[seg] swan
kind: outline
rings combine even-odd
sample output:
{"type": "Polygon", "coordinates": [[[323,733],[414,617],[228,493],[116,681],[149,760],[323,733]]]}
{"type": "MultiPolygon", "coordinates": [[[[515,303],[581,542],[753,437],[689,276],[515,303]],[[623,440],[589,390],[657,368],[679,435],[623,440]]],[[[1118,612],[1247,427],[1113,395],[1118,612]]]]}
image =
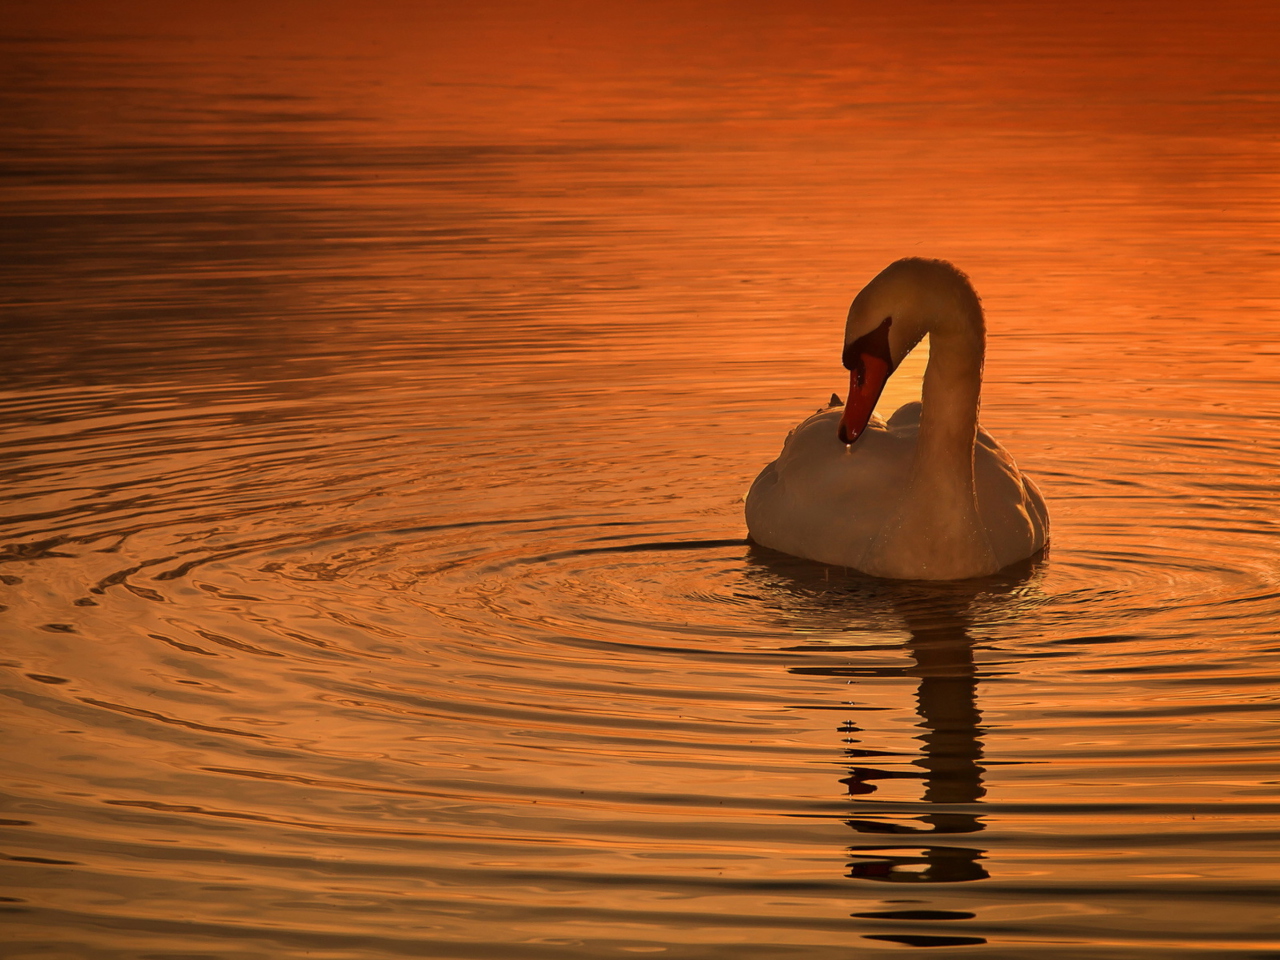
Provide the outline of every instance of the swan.
{"type": "Polygon", "coordinates": [[[888,266],[860,291],[849,308],[842,361],[851,372],[850,392],[842,410],[838,398],[790,431],[779,456],[761,472],[746,495],[745,514],[751,540],[777,551],[886,578],[929,580],[958,580],[989,575],[1038,553],[1048,540],[1048,513],[1042,494],[999,443],[977,423],[985,345],[985,321],[979,299],[967,276],[947,261],[907,257],[888,266]],[[885,422],[872,413],[891,372],[927,333],[931,341],[921,400],[904,405],[885,422]]]}

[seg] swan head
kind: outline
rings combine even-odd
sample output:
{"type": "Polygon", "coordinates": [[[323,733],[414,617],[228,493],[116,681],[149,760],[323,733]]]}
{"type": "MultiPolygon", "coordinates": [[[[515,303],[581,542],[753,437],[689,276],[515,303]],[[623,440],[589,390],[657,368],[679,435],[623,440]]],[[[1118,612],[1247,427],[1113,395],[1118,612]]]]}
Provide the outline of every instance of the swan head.
{"type": "Polygon", "coordinates": [[[842,360],[851,375],[849,396],[839,428],[840,439],[847,444],[855,442],[865,428],[891,373],[927,333],[935,340],[962,337],[984,337],[981,304],[967,276],[947,261],[908,257],[890,265],[868,283],[854,299],[847,317],[842,360]]]}

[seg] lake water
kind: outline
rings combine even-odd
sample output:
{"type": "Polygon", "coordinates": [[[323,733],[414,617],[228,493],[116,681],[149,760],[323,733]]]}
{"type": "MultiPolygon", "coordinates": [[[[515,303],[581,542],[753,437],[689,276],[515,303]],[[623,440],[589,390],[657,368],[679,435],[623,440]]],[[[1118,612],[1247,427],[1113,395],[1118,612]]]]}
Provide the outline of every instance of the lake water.
{"type": "MultiPolygon", "coordinates": [[[[154,12],[132,5],[14,3],[0,32],[3,296],[0,578],[4,777],[0,778],[0,954],[7,958],[566,960],[647,954],[677,958],[852,958],[928,948],[960,958],[1280,958],[1280,492],[1280,10],[1272,3],[1019,5],[1005,0],[965,12],[936,0],[888,4],[584,4],[228,3],[154,12]],[[775,555],[747,543],[740,498],[792,425],[848,387],[839,352],[847,302],[884,265],[905,254],[949,258],[971,274],[987,308],[989,339],[982,419],[1044,490],[1054,526],[1045,557],[987,582],[900,585],[775,555]]],[[[920,356],[897,376],[882,408],[919,391],[920,356]]]]}

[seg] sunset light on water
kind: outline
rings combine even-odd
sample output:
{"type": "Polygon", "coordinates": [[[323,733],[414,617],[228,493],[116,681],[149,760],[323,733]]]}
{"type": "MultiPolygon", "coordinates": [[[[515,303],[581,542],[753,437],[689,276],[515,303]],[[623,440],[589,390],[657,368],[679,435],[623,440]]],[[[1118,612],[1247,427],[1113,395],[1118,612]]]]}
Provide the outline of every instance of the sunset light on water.
{"type": "MultiPolygon", "coordinates": [[[[0,678],[5,776],[0,781],[0,958],[580,960],[646,954],[684,959],[876,957],[924,948],[968,960],[1258,960],[1280,956],[1280,333],[1280,7],[1243,0],[1219,4],[669,3],[205,3],[172,7],[86,1],[12,4],[0,29],[3,415],[0,419],[0,678]],[[944,258],[969,274],[986,315],[981,421],[1043,493],[1052,526],[1047,550],[991,578],[932,582],[884,580],[767,550],[748,541],[743,496],[795,425],[851,386],[840,359],[849,301],[885,266],[902,257],[944,258]]],[[[893,374],[877,411],[915,399],[933,350],[926,341],[893,374]]]]}

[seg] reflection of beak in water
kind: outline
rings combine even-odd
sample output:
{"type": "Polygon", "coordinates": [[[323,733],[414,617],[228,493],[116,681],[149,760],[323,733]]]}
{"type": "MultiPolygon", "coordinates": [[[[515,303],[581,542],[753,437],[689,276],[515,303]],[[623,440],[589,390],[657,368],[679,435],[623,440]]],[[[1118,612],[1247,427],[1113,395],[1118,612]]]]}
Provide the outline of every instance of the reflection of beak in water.
{"type": "MultiPolygon", "coordinates": [[[[976,697],[978,679],[969,629],[975,607],[1016,605],[1027,591],[1040,558],[991,578],[951,583],[881,581],[758,550],[762,577],[791,594],[788,611],[794,619],[796,598],[809,602],[805,618],[826,629],[905,625],[911,635],[905,646],[915,663],[908,668],[795,667],[792,673],[826,676],[913,676],[919,678],[916,697],[922,755],[913,762],[923,773],[893,771],[857,765],[842,782],[859,807],[858,816],[845,821],[853,830],[882,838],[878,843],[860,843],[850,847],[849,877],[883,882],[942,883],[985,879],[989,875],[982,863],[984,849],[945,841],[945,836],[979,834],[985,827],[977,810],[947,809],[975,804],[984,796],[980,714],[976,697]],[[923,779],[923,802],[943,808],[903,820],[901,804],[862,799],[876,791],[876,780],[923,779]]],[[[850,746],[846,755],[863,760],[883,754],[850,746]]],[[[848,735],[860,729],[850,722],[840,728],[848,735]]]]}

